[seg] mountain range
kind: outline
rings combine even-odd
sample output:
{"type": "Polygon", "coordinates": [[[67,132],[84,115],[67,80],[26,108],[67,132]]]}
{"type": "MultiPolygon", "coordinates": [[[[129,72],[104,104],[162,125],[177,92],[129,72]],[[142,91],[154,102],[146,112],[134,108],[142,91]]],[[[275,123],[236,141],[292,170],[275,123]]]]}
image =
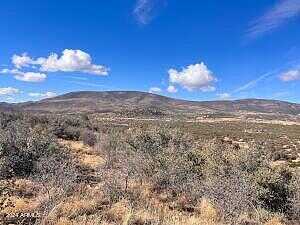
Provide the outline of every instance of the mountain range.
{"type": "Polygon", "coordinates": [[[34,102],[17,103],[17,104],[0,103],[0,110],[5,111],[23,111],[40,113],[79,113],[83,112],[98,113],[118,113],[136,110],[145,110],[149,109],[169,114],[184,113],[254,113],[279,114],[300,115],[300,104],[286,102],[276,100],[254,99],[248,99],[228,101],[203,101],[201,102],[184,100],[171,98],[155,94],[135,91],[114,91],[96,92],[86,91],[84,92],[73,92],[55,97],[34,102]]]}

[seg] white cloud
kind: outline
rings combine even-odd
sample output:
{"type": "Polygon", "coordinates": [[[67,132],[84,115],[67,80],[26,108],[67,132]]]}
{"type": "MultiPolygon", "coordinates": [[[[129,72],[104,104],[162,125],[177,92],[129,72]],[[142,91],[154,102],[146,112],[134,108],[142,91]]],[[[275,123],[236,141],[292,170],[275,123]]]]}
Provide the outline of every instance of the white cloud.
{"type": "Polygon", "coordinates": [[[60,57],[57,53],[52,53],[48,58],[42,57],[35,59],[31,58],[26,52],[21,55],[13,55],[12,59],[12,63],[15,68],[13,69],[2,69],[0,72],[2,74],[14,74],[15,79],[27,82],[41,82],[45,80],[48,76],[43,72],[59,72],[57,71],[66,72],[79,72],[92,74],[99,75],[108,75],[109,69],[104,66],[100,65],[93,64],[91,56],[87,53],[80,50],[65,49],[60,57]],[[20,70],[25,67],[29,67],[33,69],[39,70],[41,72],[24,72],[20,70]]]}
{"type": "Polygon", "coordinates": [[[38,65],[40,71],[47,72],[79,72],[92,74],[99,75],[108,75],[109,69],[102,65],[97,65],[92,63],[92,59],[89,54],[80,50],[65,49],[60,57],[56,52],[51,54],[47,58],[41,57],[35,60],[30,57],[25,53],[20,56],[16,55],[13,56],[12,61],[16,68],[29,67],[29,66],[34,67],[32,66],[38,65]]]}
{"type": "Polygon", "coordinates": [[[175,86],[171,85],[169,85],[167,89],[168,92],[171,93],[177,93],[178,90],[177,90],[175,86]]]}
{"type": "Polygon", "coordinates": [[[214,84],[217,80],[214,76],[214,75],[207,67],[202,61],[200,64],[190,65],[185,68],[184,67],[182,71],[178,71],[174,69],[171,69],[168,71],[169,75],[169,82],[172,84],[177,84],[190,91],[198,90],[203,91],[214,91],[215,89],[214,84]]]}
{"type": "Polygon", "coordinates": [[[251,24],[247,32],[247,36],[251,38],[255,38],[259,36],[269,32],[277,28],[282,25],[290,19],[300,15],[300,1],[298,0],[280,0],[275,6],[267,11],[264,15],[253,22],[251,24]]]}
{"type": "Polygon", "coordinates": [[[14,88],[10,87],[6,87],[4,88],[0,88],[0,95],[11,95],[19,93],[19,89],[14,88]]]}
{"type": "Polygon", "coordinates": [[[30,82],[43,82],[47,77],[47,75],[43,73],[33,72],[24,72],[20,71],[17,69],[11,69],[13,70],[8,69],[4,69],[0,71],[0,73],[5,74],[13,74],[15,78],[16,79],[21,81],[30,82]]]}
{"type": "Polygon", "coordinates": [[[227,100],[231,98],[231,94],[229,93],[221,93],[216,95],[220,98],[219,99],[223,100],[227,100]]]}
{"type": "Polygon", "coordinates": [[[49,98],[56,97],[57,95],[56,93],[52,92],[48,92],[44,93],[31,93],[27,94],[31,97],[38,98],[49,98]]]}
{"type": "Polygon", "coordinates": [[[62,56],[59,57],[56,53],[51,54],[48,58],[40,58],[37,60],[41,66],[41,71],[55,72],[59,71],[68,72],[81,72],[99,75],[108,75],[108,70],[105,66],[92,64],[92,59],[90,55],[80,50],[71,50],[67,49],[62,52],[62,56]]]}
{"type": "Polygon", "coordinates": [[[281,74],[279,78],[283,81],[286,82],[298,80],[300,80],[300,70],[291,70],[286,72],[282,74],[281,74]]]}
{"type": "Polygon", "coordinates": [[[2,69],[0,72],[0,74],[15,74],[19,72],[19,70],[15,69],[2,69]]]}
{"type": "Polygon", "coordinates": [[[12,63],[13,63],[15,67],[19,69],[23,67],[28,67],[32,64],[35,64],[34,60],[30,58],[27,54],[28,53],[23,53],[23,54],[19,56],[20,55],[13,55],[12,59],[12,63]]]}
{"type": "Polygon", "coordinates": [[[149,90],[150,93],[159,93],[163,91],[159,88],[157,87],[151,87],[149,90]]]}
{"type": "Polygon", "coordinates": [[[45,81],[45,80],[47,77],[47,75],[42,73],[28,72],[22,72],[14,76],[15,78],[16,79],[21,81],[30,82],[41,82],[45,81]]]}

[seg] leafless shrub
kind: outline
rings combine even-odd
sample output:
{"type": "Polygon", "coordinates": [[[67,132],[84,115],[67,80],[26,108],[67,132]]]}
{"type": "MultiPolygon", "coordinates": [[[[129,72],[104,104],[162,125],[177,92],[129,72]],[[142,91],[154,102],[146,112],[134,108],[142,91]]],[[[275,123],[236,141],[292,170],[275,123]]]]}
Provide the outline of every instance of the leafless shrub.
{"type": "Polygon", "coordinates": [[[127,192],[126,187],[126,181],[124,180],[124,176],[116,171],[109,173],[108,174],[106,170],[102,175],[102,178],[104,182],[102,189],[103,192],[108,199],[111,204],[114,203],[115,203],[126,197],[127,192]]]}
{"type": "Polygon", "coordinates": [[[35,173],[33,177],[34,180],[37,181],[43,185],[43,190],[47,195],[48,198],[46,198],[44,203],[41,206],[43,207],[39,210],[42,210],[44,214],[48,212],[67,196],[72,193],[77,183],[79,174],[78,168],[76,166],[76,162],[68,154],[62,153],[40,158],[37,162],[36,165],[35,173]]]}
{"type": "Polygon", "coordinates": [[[123,168],[127,166],[125,162],[127,153],[125,143],[124,145],[122,134],[117,131],[112,130],[114,131],[111,131],[106,134],[102,134],[96,148],[105,157],[106,161],[106,163],[105,167],[109,169],[115,168],[117,167],[121,169],[123,165],[123,168]]]}
{"type": "Polygon", "coordinates": [[[85,145],[91,146],[91,147],[95,145],[97,140],[97,138],[94,132],[90,130],[86,129],[84,129],[81,134],[81,139],[85,145]]]}

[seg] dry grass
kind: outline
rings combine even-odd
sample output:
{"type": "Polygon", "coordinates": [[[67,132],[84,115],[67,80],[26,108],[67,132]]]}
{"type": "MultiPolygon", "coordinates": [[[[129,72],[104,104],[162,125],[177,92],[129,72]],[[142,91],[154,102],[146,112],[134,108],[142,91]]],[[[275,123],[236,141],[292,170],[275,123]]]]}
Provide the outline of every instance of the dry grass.
{"type": "Polygon", "coordinates": [[[67,147],[71,152],[71,153],[77,157],[82,165],[92,169],[96,169],[105,163],[105,160],[95,152],[93,148],[85,145],[80,141],[74,141],[60,140],[59,143],[67,147]]]}
{"type": "Polygon", "coordinates": [[[57,222],[56,225],[73,225],[73,222],[67,218],[63,217],[64,218],[60,218],[57,222]]]}
{"type": "Polygon", "coordinates": [[[34,212],[37,207],[38,207],[38,203],[35,201],[31,199],[22,198],[14,196],[13,196],[9,198],[9,201],[13,204],[9,204],[7,208],[6,206],[1,213],[25,213],[34,212]]]}
{"type": "Polygon", "coordinates": [[[61,144],[70,148],[68,149],[71,150],[73,153],[88,154],[92,152],[92,149],[89,147],[84,145],[83,142],[79,141],[73,141],[60,139],[59,142],[61,144]]]}
{"type": "Polygon", "coordinates": [[[96,169],[105,163],[105,162],[102,157],[101,157],[97,155],[93,155],[83,154],[85,155],[81,155],[79,158],[80,161],[83,165],[93,169],[96,169]]]}
{"type": "Polygon", "coordinates": [[[31,180],[23,179],[16,179],[14,183],[15,187],[15,189],[20,191],[29,190],[33,190],[35,187],[34,181],[33,183],[31,180]]]}
{"type": "Polygon", "coordinates": [[[125,200],[123,200],[115,204],[105,213],[105,217],[108,221],[113,222],[115,222],[119,224],[126,224],[126,221],[129,221],[131,213],[131,207],[129,206],[129,202],[125,200]]]}
{"type": "Polygon", "coordinates": [[[271,219],[267,222],[266,221],[265,225],[285,225],[285,223],[283,223],[281,218],[276,216],[277,217],[275,217],[271,219]]]}
{"type": "Polygon", "coordinates": [[[62,216],[70,218],[74,218],[78,216],[88,214],[92,214],[96,212],[97,210],[98,203],[96,199],[97,198],[90,199],[92,198],[80,198],[79,196],[75,196],[68,199],[57,208],[56,213],[55,211],[56,216],[60,217],[62,216]]]}
{"type": "Polygon", "coordinates": [[[220,219],[219,214],[216,209],[213,205],[209,200],[204,198],[196,208],[197,213],[198,212],[202,219],[206,220],[208,222],[213,223],[211,224],[218,222],[220,219]]]}
{"type": "Polygon", "coordinates": [[[43,224],[68,224],[66,225],[73,224],[93,224],[92,222],[88,223],[88,221],[95,221],[95,218],[89,219],[88,217],[91,215],[97,215],[97,213],[101,212],[102,208],[101,209],[102,199],[97,196],[83,196],[76,193],[76,195],[66,199],[55,207],[47,216],[47,217],[43,219],[43,224]]]}

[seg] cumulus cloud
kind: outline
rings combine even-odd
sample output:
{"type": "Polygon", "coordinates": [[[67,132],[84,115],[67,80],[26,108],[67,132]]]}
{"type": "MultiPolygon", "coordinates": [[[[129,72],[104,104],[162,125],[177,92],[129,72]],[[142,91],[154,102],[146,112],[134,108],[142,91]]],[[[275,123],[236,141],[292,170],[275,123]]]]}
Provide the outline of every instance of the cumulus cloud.
{"type": "Polygon", "coordinates": [[[57,94],[53,92],[40,93],[36,93],[35,92],[27,94],[31,97],[38,98],[44,98],[42,99],[47,98],[52,98],[57,96],[57,94]]]}
{"type": "Polygon", "coordinates": [[[42,71],[55,72],[59,71],[66,72],[80,72],[93,74],[98,75],[108,75],[108,70],[105,66],[93,64],[91,56],[87,53],[80,50],[75,50],[67,49],[62,52],[62,54],[60,57],[55,53],[51,54],[48,58],[39,58],[37,61],[41,66],[40,70],[42,71]]]}
{"type": "Polygon", "coordinates": [[[14,55],[12,58],[12,62],[16,68],[20,69],[24,67],[28,67],[39,66],[39,70],[43,72],[79,72],[92,74],[99,75],[108,75],[109,69],[102,65],[93,64],[91,56],[87,53],[83,51],[79,50],[65,49],[60,56],[54,52],[47,57],[41,57],[37,59],[32,58],[25,53],[21,55],[14,55]]]}
{"type": "Polygon", "coordinates": [[[177,93],[178,90],[177,90],[175,86],[171,85],[169,85],[167,89],[168,92],[171,93],[177,93]]]}
{"type": "Polygon", "coordinates": [[[300,15],[300,1],[298,0],[280,0],[275,6],[267,11],[264,15],[252,22],[250,26],[247,31],[247,36],[251,38],[255,38],[271,31],[274,30],[288,21],[288,20],[300,15]]]}
{"type": "Polygon", "coordinates": [[[23,72],[17,69],[4,69],[0,71],[0,73],[5,74],[13,74],[15,79],[26,82],[43,82],[47,77],[47,75],[43,73],[35,72],[23,72]]]}
{"type": "Polygon", "coordinates": [[[286,72],[282,74],[281,74],[279,78],[283,81],[286,82],[300,80],[300,70],[291,70],[286,72]]]}
{"type": "Polygon", "coordinates": [[[221,93],[216,95],[220,98],[218,99],[225,100],[229,100],[231,98],[231,94],[229,93],[221,93]]]}
{"type": "Polygon", "coordinates": [[[149,24],[153,19],[154,18],[157,11],[161,6],[165,6],[166,4],[166,0],[137,0],[133,11],[133,14],[136,19],[140,24],[145,25],[149,24]]]}
{"type": "Polygon", "coordinates": [[[21,55],[13,55],[12,60],[13,65],[17,68],[19,69],[23,67],[28,67],[33,64],[35,64],[35,61],[26,54],[28,53],[24,53],[21,55]]]}
{"type": "Polygon", "coordinates": [[[217,80],[214,76],[214,75],[207,67],[202,61],[200,64],[190,65],[180,71],[179,71],[175,69],[171,69],[168,71],[169,75],[169,80],[170,84],[177,84],[190,91],[198,90],[206,92],[207,91],[214,91],[215,89],[214,84],[217,80]]]}
{"type": "Polygon", "coordinates": [[[163,91],[159,88],[157,87],[151,87],[149,90],[150,93],[159,93],[163,91]]]}
{"type": "Polygon", "coordinates": [[[11,60],[14,67],[13,69],[2,69],[0,72],[2,74],[10,74],[14,75],[15,79],[22,81],[29,82],[40,82],[44,81],[47,77],[46,72],[78,72],[99,75],[108,75],[109,69],[102,65],[93,64],[91,56],[87,53],[80,50],[65,49],[60,56],[54,52],[47,57],[42,57],[35,59],[31,57],[26,53],[19,55],[13,55],[11,60]],[[28,69],[25,73],[24,68],[28,69]],[[29,71],[28,67],[29,68],[34,71],[29,71]]]}
{"type": "Polygon", "coordinates": [[[0,95],[11,95],[19,93],[19,89],[14,88],[10,87],[3,87],[5,88],[0,88],[0,95]]]}

